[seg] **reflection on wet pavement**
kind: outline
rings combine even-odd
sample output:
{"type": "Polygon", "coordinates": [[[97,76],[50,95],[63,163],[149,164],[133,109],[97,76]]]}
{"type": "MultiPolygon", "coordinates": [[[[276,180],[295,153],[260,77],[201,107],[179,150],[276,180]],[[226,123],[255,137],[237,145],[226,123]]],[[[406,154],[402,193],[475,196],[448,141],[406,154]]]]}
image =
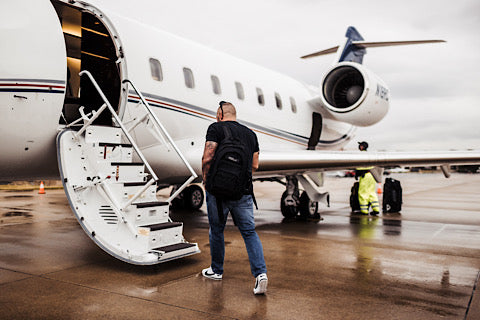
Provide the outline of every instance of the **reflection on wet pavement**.
{"type": "Polygon", "coordinates": [[[72,214],[62,190],[51,190],[46,196],[23,190],[15,193],[0,191],[0,301],[3,318],[14,318],[19,315],[25,318],[140,318],[221,319],[412,319],[463,318],[480,266],[480,175],[454,175],[450,181],[438,176],[407,175],[399,178],[406,189],[402,214],[390,214],[377,217],[352,215],[348,207],[348,193],[353,179],[331,179],[327,181],[332,197],[332,208],[322,208],[323,221],[284,220],[279,211],[279,197],[283,187],[270,183],[255,184],[260,210],[256,212],[257,231],[263,243],[268,270],[269,288],[266,297],[253,297],[254,280],[250,273],[243,240],[230,220],[227,225],[225,272],[223,281],[212,281],[202,277],[199,271],[209,265],[208,223],[205,207],[195,212],[179,211],[172,214],[174,220],[184,222],[186,239],[199,243],[201,254],[155,266],[132,266],[117,260],[100,250],[82,231],[72,214]],[[447,196],[453,188],[456,195],[454,210],[447,196]]]}

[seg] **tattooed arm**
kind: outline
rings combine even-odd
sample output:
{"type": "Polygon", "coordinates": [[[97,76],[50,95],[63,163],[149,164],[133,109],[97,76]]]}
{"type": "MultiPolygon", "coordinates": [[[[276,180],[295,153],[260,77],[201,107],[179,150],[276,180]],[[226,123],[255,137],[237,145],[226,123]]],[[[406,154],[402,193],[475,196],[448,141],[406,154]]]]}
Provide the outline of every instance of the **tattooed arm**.
{"type": "Polygon", "coordinates": [[[218,143],[211,141],[206,141],[204,151],[202,158],[202,171],[203,183],[205,183],[208,172],[212,163],[213,158],[215,154],[216,149],[218,145],[218,143]]]}

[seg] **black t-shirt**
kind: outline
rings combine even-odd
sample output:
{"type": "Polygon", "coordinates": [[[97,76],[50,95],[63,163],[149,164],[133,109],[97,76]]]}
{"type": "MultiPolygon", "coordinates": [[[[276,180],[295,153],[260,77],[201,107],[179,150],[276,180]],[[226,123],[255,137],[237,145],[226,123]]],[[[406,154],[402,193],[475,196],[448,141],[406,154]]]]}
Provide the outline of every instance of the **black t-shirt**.
{"type": "MultiPolygon", "coordinates": [[[[225,137],[223,126],[228,126],[233,137],[234,137],[242,141],[248,149],[251,156],[249,164],[249,173],[251,177],[252,171],[252,160],[254,152],[259,152],[259,146],[256,134],[252,130],[245,126],[235,121],[224,121],[222,122],[216,122],[211,124],[208,128],[206,136],[206,141],[211,141],[220,144],[225,137]]],[[[253,190],[252,185],[249,190],[253,190]]]]}

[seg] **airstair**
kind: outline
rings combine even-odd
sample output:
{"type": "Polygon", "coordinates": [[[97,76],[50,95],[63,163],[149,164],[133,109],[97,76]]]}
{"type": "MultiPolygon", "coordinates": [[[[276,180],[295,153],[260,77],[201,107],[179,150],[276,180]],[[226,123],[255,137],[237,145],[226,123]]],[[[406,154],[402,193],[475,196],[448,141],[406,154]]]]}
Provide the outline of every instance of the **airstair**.
{"type": "Polygon", "coordinates": [[[86,115],[80,107],[81,118],[67,126],[57,137],[57,150],[59,167],[64,189],[71,207],[78,221],[84,230],[97,245],[113,256],[129,263],[146,265],[159,263],[187,256],[200,252],[197,244],[187,242],[182,235],[183,223],[172,221],[169,216],[169,203],[197,177],[194,171],[131,80],[125,80],[137,93],[145,110],[142,116],[136,117],[129,123],[123,123],[120,119],[91,74],[87,71],[82,71],[79,76],[87,76],[105,103],[97,110],[86,115]],[[190,171],[192,176],[165,201],[158,201],[156,194],[156,183],[158,179],[130,133],[137,125],[148,124],[155,137],[173,148],[190,171]],[[95,120],[106,109],[111,112],[115,125],[111,127],[92,125],[95,120]],[[72,129],[77,124],[76,130],[72,129]]]}

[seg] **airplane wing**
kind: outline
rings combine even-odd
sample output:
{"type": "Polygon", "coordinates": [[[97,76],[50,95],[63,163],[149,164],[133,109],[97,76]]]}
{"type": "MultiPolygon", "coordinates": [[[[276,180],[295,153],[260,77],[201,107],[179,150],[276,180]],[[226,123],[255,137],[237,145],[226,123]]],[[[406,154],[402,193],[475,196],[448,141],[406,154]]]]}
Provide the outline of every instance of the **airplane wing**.
{"type": "Polygon", "coordinates": [[[260,151],[258,175],[261,175],[270,173],[291,175],[308,171],[323,171],[349,169],[365,166],[374,166],[378,167],[391,166],[413,166],[436,165],[440,166],[456,164],[456,165],[467,164],[480,164],[480,151],[462,151],[440,152],[371,152],[322,151],[303,150],[299,151],[282,152],[274,151],[260,151]]]}

